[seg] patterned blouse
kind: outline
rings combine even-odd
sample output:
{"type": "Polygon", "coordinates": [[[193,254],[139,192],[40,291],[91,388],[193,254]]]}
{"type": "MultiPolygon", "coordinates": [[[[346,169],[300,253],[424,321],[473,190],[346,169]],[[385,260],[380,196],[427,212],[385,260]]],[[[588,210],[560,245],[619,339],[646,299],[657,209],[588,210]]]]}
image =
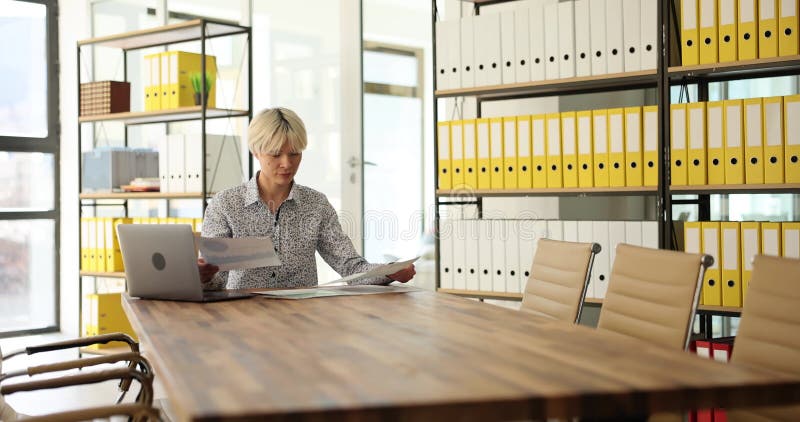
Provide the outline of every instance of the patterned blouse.
{"type": "MultiPolygon", "coordinates": [[[[260,198],[257,185],[257,175],[241,185],[221,191],[210,201],[205,213],[202,229],[202,237],[270,237],[281,261],[282,266],[253,268],[241,270],[221,271],[203,287],[208,290],[226,288],[231,289],[301,287],[318,285],[315,251],[319,252],[323,259],[342,276],[370,270],[378,265],[369,263],[357,253],[351,241],[343,232],[335,210],[323,194],[310,188],[294,183],[287,198],[274,215],[260,198]]],[[[387,284],[392,280],[383,277],[358,281],[357,284],[387,284]]]]}

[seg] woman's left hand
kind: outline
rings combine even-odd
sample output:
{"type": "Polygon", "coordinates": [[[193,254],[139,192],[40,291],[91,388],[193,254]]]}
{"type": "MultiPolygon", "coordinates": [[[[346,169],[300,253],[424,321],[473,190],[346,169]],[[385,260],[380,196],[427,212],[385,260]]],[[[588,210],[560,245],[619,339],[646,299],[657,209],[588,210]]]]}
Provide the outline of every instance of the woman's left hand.
{"type": "Polygon", "coordinates": [[[416,273],[414,264],[410,264],[410,265],[402,270],[387,276],[389,278],[394,281],[398,281],[404,283],[412,279],[416,273]]]}

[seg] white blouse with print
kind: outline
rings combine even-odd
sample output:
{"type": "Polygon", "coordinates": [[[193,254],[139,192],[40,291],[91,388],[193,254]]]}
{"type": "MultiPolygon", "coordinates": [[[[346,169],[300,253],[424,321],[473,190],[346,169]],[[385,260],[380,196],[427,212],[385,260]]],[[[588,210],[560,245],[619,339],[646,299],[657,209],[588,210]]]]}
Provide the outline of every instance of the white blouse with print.
{"type": "MultiPolygon", "coordinates": [[[[294,183],[288,196],[274,215],[258,196],[257,175],[239,186],[220,191],[208,204],[202,226],[202,237],[270,237],[283,265],[272,267],[264,267],[240,270],[221,271],[209,282],[203,285],[206,290],[220,289],[273,288],[316,286],[318,284],[315,251],[319,252],[323,259],[342,276],[370,270],[380,264],[371,264],[356,252],[351,240],[343,232],[335,210],[323,194],[310,188],[294,183]]],[[[356,282],[359,284],[386,284],[392,281],[384,276],[356,282]]]]}

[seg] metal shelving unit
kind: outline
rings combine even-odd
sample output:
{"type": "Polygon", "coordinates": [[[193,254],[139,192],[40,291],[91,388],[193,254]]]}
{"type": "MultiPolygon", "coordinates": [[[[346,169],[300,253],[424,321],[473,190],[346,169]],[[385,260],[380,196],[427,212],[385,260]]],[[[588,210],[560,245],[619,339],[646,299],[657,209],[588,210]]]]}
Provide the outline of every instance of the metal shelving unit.
{"type": "MultiPolygon", "coordinates": [[[[100,46],[119,49],[122,54],[123,80],[128,81],[127,65],[129,52],[154,47],[165,47],[173,44],[194,41],[200,41],[200,56],[206,57],[206,41],[215,37],[244,36],[247,58],[246,70],[247,74],[247,109],[235,109],[209,108],[205,103],[201,105],[154,111],[135,111],[102,115],[79,116],[78,145],[78,163],[82,162],[81,147],[83,143],[81,126],[85,124],[108,123],[122,124],[125,128],[124,146],[128,146],[129,128],[136,125],[162,124],[186,121],[200,121],[202,140],[198,146],[201,150],[201,168],[206,169],[206,124],[208,120],[215,119],[246,118],[248,122],[252,117],[253,96],[252,91],[252,37],[251,28],[232,23],[205,19],[195,19],[189,21],[153,28],[82,40],[77,43],[78,75],[81,75],[82,49],[100,46]]],[[[136,192],[79,193],[79,214],[83,216],[85,207],[95,208],[112,206],[123,207],[124,215],[128,216],[128,200],[163,200],[192,199],[201,200],[203,212],[206,206],[206,201],[212,193],[207,191],[205,170],[202,175],[202,191],[185,193],[136,192]]],[[[120,272],[101,272],[79,271],[79,314],[82,315],[83,277],[124,279],[125,274],[120,272]]],[[[208,83],[205,79],[206,71],[206,60],[201,58],[201,71],[204,86],[208,83]]],[[[248,176],[253,170],[253,162],[248,160],[248,176]]],[[[79,169],[79,186],[81,186],[81,173],[79,169]]],[[[77,83],[79,92],[81,82],[80,77],[77,83]]],[[[79,252],[81,247],[79,239],[79,252]]]]}
{"type": "MultiPolygon", "coordinates": [[[[659,142],[659,183],[657,187],[629,188],[480,190],[467,192],[455,190],[436,190],[435,195],[436,229],[438,233],[439,206],[454,204],[477,204],[480,212],[483,197],[630,195],[656,195],[658,224],[660,248],[675,249],[678,245],[673,244],[672,204],[693,204],[699,206],[701,219],[708,219],[710,212],[709,194],[765,194],[769,193],[800,194],[800,184],[670,186],[670,123],[671,86],[698,84],[699,101],[708,101],[708,83],[746,79],[794,75],[800,75],[800,56],[783,57],[693,66],[669,66],[669,60],[673,55],[671,50],[673,38],[678,37],[670,17],[675,9],[675,0],[658,0],[658,20],[660,27],[657,49],[660,53],[656,70],[640,72],[484,87],[464,89],[435,90],[436,75],[434,69],[434,116],[438,116],[437,99],[462,96],[476,96],[480,118],[481,102],[510,99],[646,88],[657,88],[659,142]],[[673,199],[673,195],[699,195],[697,200],[673,199]]],[[[699,310],[706,332],[710,332],[710,315],[738,316],[741,308],[701,305],[699,310]]],[[[521,294],[510,294],[439,289],[446,292],[469,297],[488,298],[521,299],[521,294]]],[[[479,7],[515,0],[461,0],[474,4],[479,14],[479,7]]],[[[433,32],[435,38],[436,4],[432,0],[433,32]]],[[[587,299],[585,303],[601,307],[602,300],[587,299]]],[[[434,132],[434,151],[438,157],[438,133],[434,132]]],[[[437,240],[437,286],[439,278],[439,246],[437,240]]],[[[434,159],[436,170],[438,176],[438,162],[434,159]]],[[[434,58],[436,56],[434,37],[434,58]]]]}
{"type": "MultiPolygon", "coordinates": [[[[800,55],[782,57],[764,58],[732,62],[687,66],[670,66],[665,74],[665,107],[671,103],[669,87],[682,85],[697,84],[698,90],[698,101],[709,101],[709,83],[794,75],[800,75],[800,55]]],[[[710,195],[725,194],[800,194],[800,184],[792,183],[778,184],[707,185],[699,186],[664,186],[665,201],[670,204],[672,195],[698,195],[698,200],[682,200],[678,203],[698,205],[700,220],[708,220],[710,216],[710,195]]],[[[674,229],[670,209],[665,229],[670,233],[674,229]]],[[[661,126],[664,139],[670,139],[670,124],[661,126]]],[[[665,38],[669,39],[670,25],[664,25],[665,38]]],[[[669,121],[669,109],[662,111],[666,122],[669,121]]],[[[674,0],[662,0],[666,7],[674,0]]],[[[669,155],[663,163],[669,164],[669,155]]],[[[668,155],[669,146],[668,142],[665,150],[668,155]]],[[[673,248],[678,245],[669,245],[673,248]]]]}
{"type": "MultiPolygon", "coordinates": [[[[665,53],[659,56],[656,70],[612,74],[490,86],[463,89],[437,90],[435,67],[433,77],[434,94],[433,115],[438,116],[438,99],[465,96],[476,96],[479,117],[481,117],[482,102],[539,97],[568,95],[650,88],[657,88],[659,102],[659,127],[663,127],[663,119],[669,115],[664,113],[663,91],[669,92],[664,62],[667,47],[659,36],[656,49],[665,53]]],[[[483,197],[572,196],[576,197],[595,196],[656,196],[660,246],[665,247],[667,241],[666,208],[669,204],[668,193],[664,188],[667,175],[662,164],[659,168],[659,187],[621,187],[492,190],[473,190],[466,192],[455,190],[436,190],[435,195],[435,231],[439,233],[440,205],[478,205],[478,215],[482,214],[483,197]]],[[[442,291],[476,298],[521,300],[521,294],[513,293],[479,292],[438,289],[442,291]]],[[[480,6],[516,1],[512,0],[461,0],[475,5],[478,14],[480,6]]],[[[437,56],[436,51],[435,26],[437,18],[436,1],[432,0],[433,58],[437,56]]],[[[662,16],[669,16],[668,0],[659,0],[658,22],[662,21],[662,16]]],[[[439,285],[439,243],[437,238],[436,247],[436,269],[437,289],[439,285]]],[[[659,141],[659,162],[665,162],[665,146],[659,141]]],[[[434,156],[438,156],[438,133],[434,130],[434,156]]],[[[438,181],[438,161],[434,160],[435,172],[438,181]]]]}
{"type": "MultiPolygon", "coordinates": [[[[739,80],[795,75],[800,75],[800,55],[693,66],[670,66],[665,74],[664,92],[666,108],[671,103],[669,87],[692,84],[698,84],[698,101],[709,101],[709,83],[739,80]]],[[[781,184],[717,185],[689,186],[664,186],[664,201],[668,204],[665,230],[670,234],[674,229],[670,204],[674,203],[698,205],[699,221],[706,221],[710,219],[710,195],[743,194],[800,194],[800,184],[785,183],[781,184]],[[697,200],[673,200],[672,195],[698,195],[697,200]]],[[[700,305],[697,312],[700,318],[701,332],[705,337],[710,337],[712,332],[712,316],[738,317],[741,313],[741,308],[707,305],[700,305]]],[[[670,139],[670,124],[661,124],[662,139],[670,139]]],[[[663,120],[669,122],[669,108],[662,111],[663,120]]],[[[669,163],[669,147],[667,142],[666,153],[666,160],[662,161],[667,168],[669,163]]],[[[666,33],[665,38],[669,39],[670,25],[664,25],[666,33]]],[[[673,249],[678,245],[672,245],[671,236],[667,242],[673,249]]],[[[664,183],[670,179],[661,179],[664,183]]],[[[662,0],[665,4],[670,1],[662,0]]]]}
{"type": "MultiPolygon", "coordinates": [[[[698,96],[697,101],[709,101],[708,87],[710,83],[783,76],[800,75],[800,55],[783,57],[767,58],[734,62],[692,66],[675,66],[668,69],[666,76],[668,86],[675,86],[697,84],[698,88],[698,96]]],[[[741,194],[800,194],[800,184],[794,183],[784,183],[782,184],[737,184],[689,186],[665,186],[665,200],[670,203],[672,195],[698,195],[698,200],[682,200],[678,203],[697,205],[699,209],[700,220],[708,220],[710,216],[710,195],[741,194]]],[[[661,127],[664,134],[664,139],[670,139],[670,128],[668,124],[661,127]]],[[[674,230],[670,211],[666,229],[670,231],[674,230]]],[[[666,90],[667,107],[670,103],[670,91],[666,90]]],[[[668,158],[664,163],[669,164],[668,158]]],[[[665,110],[668,119],[668,110],[665,110]]],[[[669,245],[673,247],[678,245],[669,245]]]]}
{"type": "MultiPolygon", "coordinates": [[[[252,82],[249,77],[252,73],[252,40],[250,27],[204,19],[195,19],[186,22],[107,36],[91,38],[77,42],[77,57],[78,75],[80,75],[82,47],[100,46],[121,49],[123,56],[123,64],[124,80],[128,80],[127,70],[128,52],[159,46],[163,46],[190,41],[199,41],[203,58],[206,54],[206,40],[222,36],[245,35],[248,52],[248,110],[236,110],[213,108],[208,108],[206,104],[196,106],[154,111],[138,111],[101,115],[79,116],[79,123],[118,122],[125,125],[125,145],[128,145],[128,127],[136,125],[166,123],[185,121],[201,121],[202,144],[202,168],[206,168],[205,157],[206,120],[212,119],[242,117],[252,118],[252,82]]],[[[206,76],[206,60],[201,61],[201,73],[206,76]]],[[[203,182],[203,190],[198,197],[204,198],[209,195],[203,182]]],[[[81,130],[78,131],[78,143],[82,145],[81,130]]],[[[249,173],[252,173],[252,162],[249,162],[249,173]]],[[[80,150],[77,162],[81,162],[80,150]]],[[[79,92],[81,80],[77,82],[79,92]]],[[[132,198],[146,198],[137,195],[132,198]]],[[[203,86],[207,83],[203,76],[203,86]]]]}

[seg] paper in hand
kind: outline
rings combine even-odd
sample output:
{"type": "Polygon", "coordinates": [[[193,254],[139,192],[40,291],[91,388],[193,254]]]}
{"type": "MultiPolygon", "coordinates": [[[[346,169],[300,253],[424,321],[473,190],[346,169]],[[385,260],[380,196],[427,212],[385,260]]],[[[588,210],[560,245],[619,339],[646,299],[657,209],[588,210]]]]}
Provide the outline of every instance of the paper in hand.
{"type": "Polygon", "coordinates": [[[393,274],[407,267],[419,258],[419,256],[408,260],[380,265],[368,271],[354,274],[327,283],[319,284],[319,286],[324,286],[343,283],[350,283],[364,279],[385,276],[393,274]]]}
{"type": "Polygon", "coordinates": [[[220,271],[226,271],[236,269],[242,269],[273,266],[278,266],[282,264],[274,249],[273,244],[269,238],[252,237],[240,238],[208,238],[202,237],[198,239],[201,255],[208,263],[218,266],[220,271]]]}

